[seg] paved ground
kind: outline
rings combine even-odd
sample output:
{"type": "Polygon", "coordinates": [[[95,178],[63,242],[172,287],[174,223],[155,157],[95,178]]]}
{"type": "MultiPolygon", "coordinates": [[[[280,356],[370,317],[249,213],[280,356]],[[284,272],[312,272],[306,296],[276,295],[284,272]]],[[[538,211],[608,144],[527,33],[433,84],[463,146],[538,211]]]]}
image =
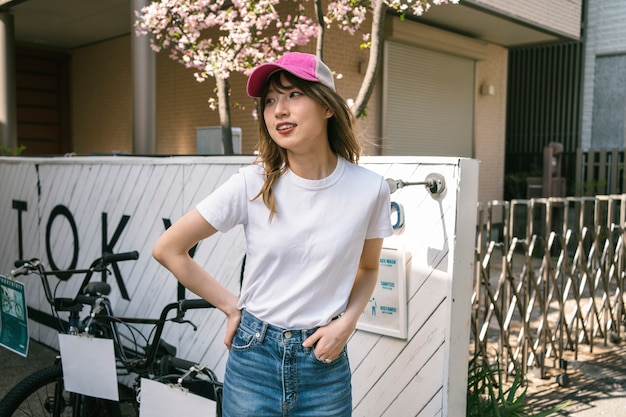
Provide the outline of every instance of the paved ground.
{"type": "MultiPolygon", "coordinates": [[[[626,341],[618,345],[602,346],[595,346],[593,354],[588,353],[588,347],[581,349],[587,353],[580,353],[578,359],[569,361],[567,373],[569,380],[569,386],[560,386],[555,377],[563,371],[552,368],[548,369],[547,377],[542,380],[534,369],[529,372],[528,403],[537,411],[546,410],[565,401],[569,401],[569,405],[554,416],[586,417],[598,416],[619,417],[626,416],[626,341]]],[[[0,348],[0,399],[14,385],[24,377],[37,370],[53,364],[57,352],[36,342],[31,342],[28,357],[24,358],[3,348],[0,348]]]]}
{"type": "MultiPolygon", "coordinates": [[[[616,345],[610,342],[605,346],[597,340],[591,353],[588,345],[580,345],[578,356],[568,358],[566,374],[570,384],[562,387],[557,381],[557,375],[563,374],[562,370],[556,368],[556,364],[550,363],[550,358],[546,361],[549,368],[545,378],[540,378],[540,372],[536,369],[530,369],[528,373],[528,380],[527,403],[532,406],[534,411],[538,412],[550,409],[557,405],[567,401],[569,406],[550,416],[589,417],[604,416],[615,417],[626,417],[626,328],[622,332],[622,341],[616,345]]],[[[496,281],[500,275],[501,265],[493,262],[491,276],[496,281]]],[[[517,253],[513,255],[519,258],[513,264],[519,266],[524,264],[523,255],[517,253]]],[[[540,264],[535,264],[536,271],[540,264]]],[[[494,281],[492,288],[497,287],[494,281]]],[[[534,259],[538,263],[542,260],[534,259]]]]}
{"type": "Polygon", "coordinates": [[[544,379],[539,378],[539,373],[529,374],[528,403],[533,406],[536,411],[546,410],[565,401],[570,404],[554,416],[591,417],[602,416],[619,417],[626,416],[626,341],[618,345],[594,346],[594,353],[589,353],[589,347],[584,346],[577,360],[569,360],[567,366],[567,376],[570,384],[566,386],[559,385],[556,376],[564,372],[555,368],[551,368],[544,379]]]}

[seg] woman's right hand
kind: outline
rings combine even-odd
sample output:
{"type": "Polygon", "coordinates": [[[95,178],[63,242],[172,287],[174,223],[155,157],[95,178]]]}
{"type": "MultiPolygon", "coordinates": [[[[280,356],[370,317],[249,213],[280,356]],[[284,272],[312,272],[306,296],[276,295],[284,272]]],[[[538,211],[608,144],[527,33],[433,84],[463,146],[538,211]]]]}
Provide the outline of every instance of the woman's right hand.
{"type": "Polygon", "coordinates": [[[235,308],[231,314],[227,314],[227,321],[226,332],[224,340],[224,343],[229,351],[231,349],[232,341],[238,329],[239,325],[241,321],[241,312],[239,309],[235,308]]]}

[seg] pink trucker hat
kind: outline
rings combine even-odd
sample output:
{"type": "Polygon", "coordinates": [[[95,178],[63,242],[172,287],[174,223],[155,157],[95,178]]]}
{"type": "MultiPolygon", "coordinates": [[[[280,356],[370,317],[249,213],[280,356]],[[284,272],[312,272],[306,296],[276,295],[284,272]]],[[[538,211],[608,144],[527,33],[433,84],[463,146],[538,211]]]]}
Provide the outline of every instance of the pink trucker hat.
{"type": "Polygon", "coordinates": [[[260,97],[265,83],[271,74],[280,70],[284,70],[302,79],[320,83],[330,88],[335,92],[335,87],[332,72],[326,65],[313,54],[297,52],[290,52],[285,54],[274,62],[262,64],[254,69],[249,76],[247,84],[247,94],[251,97],[256,98],[260,97]]]}

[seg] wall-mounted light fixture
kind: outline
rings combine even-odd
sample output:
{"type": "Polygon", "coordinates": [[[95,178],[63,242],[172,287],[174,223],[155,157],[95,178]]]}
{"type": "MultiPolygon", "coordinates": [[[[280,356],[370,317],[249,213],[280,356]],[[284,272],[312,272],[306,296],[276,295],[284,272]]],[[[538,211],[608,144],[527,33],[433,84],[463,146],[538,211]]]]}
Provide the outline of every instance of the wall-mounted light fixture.
{"type": "Polygon", "coordinates": [[[495,89],[494,85],[490,84],[482,84],[480,87],[480,94],[486,96],[491,96],[495,95],[495,89]]]}

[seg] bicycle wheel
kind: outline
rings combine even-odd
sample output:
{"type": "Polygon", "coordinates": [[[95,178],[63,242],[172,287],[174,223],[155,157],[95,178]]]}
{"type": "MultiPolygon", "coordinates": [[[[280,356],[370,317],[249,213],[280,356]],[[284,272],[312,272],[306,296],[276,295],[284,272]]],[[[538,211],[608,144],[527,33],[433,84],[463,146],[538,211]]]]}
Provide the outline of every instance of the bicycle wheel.
{"type": "Polygon", "coordinates": [[[60,365],[53,366],[39,370],[23,380],[7,393],[5,397],[0,401],[0,417],[68,417],[72,416],[89,417],[122,417],[118,402],[83,396],[67,392],[64,388],[62,370],[60,365]]]}

